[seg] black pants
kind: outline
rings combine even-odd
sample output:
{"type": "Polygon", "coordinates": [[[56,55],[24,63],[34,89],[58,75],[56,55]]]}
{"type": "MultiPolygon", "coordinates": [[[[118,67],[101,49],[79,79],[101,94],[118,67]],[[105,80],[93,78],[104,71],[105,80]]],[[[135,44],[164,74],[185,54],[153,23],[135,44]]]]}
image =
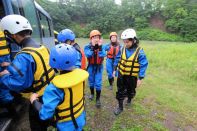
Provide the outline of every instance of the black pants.
{"type": "MultiPolygon", "coordinates": [[[[40,119],[39,114],[39,112],[34,108],[32,104],[30,104],[29,111],[29,118],[31,131],[47,131],[47,129],[50,124],[48,121],[44,121],[40,119]]],[[[39,99],[39,100],[42,104],[43,103],[42,100],[41,96],[39,99]]]]}
{"type": "Polygon", "coordinates": [[[2,108],[6,108],[8,112],[0,115],[4,116],[17,117],[18,113],[20,113],[22,108],[24,107],[22,106],[25,106],[28,100],[27,99],[22,97],[22,95],[14,92],[10,91],[10,93],[14,98],[13,100],[8,103],[0,103],[0,107],[2,108]]]}
{"type": "Polygon", "coordinates": [[[136,94],[136,90],[135,89],[137,85],[137,77],[131,76],[122,76],[119,72],[119,75],[117,79],[117,86],[116,99],[119,100],[124,100],[125,97],[129,97],[127,98],[130,99],[134,98],[135,94],[136,94]]]}

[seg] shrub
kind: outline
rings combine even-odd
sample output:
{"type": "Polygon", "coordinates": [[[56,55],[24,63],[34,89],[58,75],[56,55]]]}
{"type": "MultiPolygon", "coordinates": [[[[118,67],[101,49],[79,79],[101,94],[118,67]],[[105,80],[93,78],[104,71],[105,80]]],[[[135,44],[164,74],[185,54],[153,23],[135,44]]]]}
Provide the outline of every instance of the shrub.
{"type": "Polygon", "coordinates": [[[158,29],[148,28],[138,31],[137,32],[138,38],[142,40],[149,40],[164,41],[173,41],[171,42],[178,41],[183,41],[183,38],[180,36],[174,34],[170,34],[166,32],[164,32],[158,29]]]}

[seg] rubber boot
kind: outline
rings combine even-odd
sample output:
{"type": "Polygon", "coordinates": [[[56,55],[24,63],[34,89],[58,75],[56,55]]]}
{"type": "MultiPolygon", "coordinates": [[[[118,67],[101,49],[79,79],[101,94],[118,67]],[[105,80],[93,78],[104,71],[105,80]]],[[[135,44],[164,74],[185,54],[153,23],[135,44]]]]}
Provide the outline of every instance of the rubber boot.
{"type": "Polygon", "coordinates": [[[99,108],[101,107],[100,97],[101,91],[100,90],[96,90],[96,107],[99,108]]]}
{"type": "Polygon", "coordinates": [[[119,100],[118,103],[119,104],[118,109],[117,107],[114,111],[114,113],[116,116],[119,115],[122,111],[123,113],[123,100],[119,100]]]}
{"type": "Polygon", "coordinates": [[[95,88],[91,87],[90,88],[91,95],[89,96],[89,100],[91,100],[91,102],[94,98],[94,89],[95,88]]]}
{"type": "Polygon", "coordinates": [[[127,100],[126,106],[131,106],[132,102],[132,100],[133,99],[129,98],[127,100]]]}
{"type": "Polygon", "coordinates": [[[113,86],[114,78],[109,78],[108,80],[110,85],[109,88],[111,91],[113,88],[113,86]]]}

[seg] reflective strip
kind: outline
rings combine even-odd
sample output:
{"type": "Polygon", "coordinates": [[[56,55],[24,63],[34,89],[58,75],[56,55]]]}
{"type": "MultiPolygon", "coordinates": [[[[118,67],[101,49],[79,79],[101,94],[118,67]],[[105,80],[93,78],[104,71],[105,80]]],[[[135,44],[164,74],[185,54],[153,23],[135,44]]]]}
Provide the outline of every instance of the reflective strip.
{"type": "Polygon", "coordinates": [[[21,73],[21,69],[20,71],[17,66],[12,63],[10,65],[16,70],[21,77],[23,77],[24,76],[22,72],[21,73]]]}

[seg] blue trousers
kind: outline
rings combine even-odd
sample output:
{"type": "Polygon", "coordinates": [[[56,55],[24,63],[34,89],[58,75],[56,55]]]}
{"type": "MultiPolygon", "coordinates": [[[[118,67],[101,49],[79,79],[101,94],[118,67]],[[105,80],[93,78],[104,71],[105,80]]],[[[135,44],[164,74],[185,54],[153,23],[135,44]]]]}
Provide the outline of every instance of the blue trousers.
{"type": "MultiPolygon", "coordinates": [[[[6,104],[11,102],[14,98],[10,93],[9,89],[2,83],[0,81],[0,104],[6,104]]],[[[3,55],[5,56],[0,56],[0,64],[4,62],[10,62],[10,55],[3,55]]],[[[6,68],[0,67],[0,72],[4,70],[6,68]]]]}
{"type": "MultiPolygon", "coordinates": [[[[106,69],[108,77],[108,79],[114,78],[113,77],[114,63],[114,59],[107,58],[106,61],[106,69]]],[[[117,76],[117,70],[115,75],[117,76]]]]}
{"type": "Polygon", "coordinates": [[[87,70],[89,74],[89,75],[88,79],[90,88],[97,88],[95,89],[100,91],[102,88],[102,77],[103,69],[103,65],[89,65],[87,69],[87,70]]]}
{"type": "Polygon", "coordinates": [[[82,131],[82,130],[86,123],[86,115],[85,110],[80,116],[76,118],[76,121],[78,125],[78,128],[76,129],[73,123],[73,121],[69,121],[58,123],[57,122],[57,127],[58,131],[82,131]]]}

